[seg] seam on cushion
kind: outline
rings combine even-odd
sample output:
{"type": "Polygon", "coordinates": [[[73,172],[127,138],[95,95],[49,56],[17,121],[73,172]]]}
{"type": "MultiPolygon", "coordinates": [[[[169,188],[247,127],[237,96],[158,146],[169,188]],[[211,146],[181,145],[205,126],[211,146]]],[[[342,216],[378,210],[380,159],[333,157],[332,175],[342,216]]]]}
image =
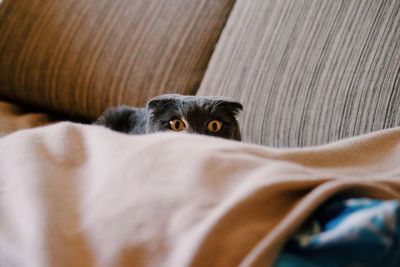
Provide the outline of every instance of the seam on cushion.
{"type": "Polygon", "coordinates": [[[200,79],[200,81],[198,85],[193,91],[193,95],[197,95],[198,92],[202,85],[205,76],[207,71],[208,71],[210,64],[213,58],[218,46],[221,46],[220,42],[221,38],[221,37],[225,31],[227,31],[226,27],[228,23],[232,20],[232,12],[237,4],[237,0],[233,0],[234,2],[233,4],[229,3],[228,5],[230,6],[228,11],[227,10],[228,15],[226,16],[225,20],[221,25],[221,30],[220,30],[213,47],[210,48],[211,52],[207,62],[203,73],[200,79]]]}
{"type": "Polygon", "coordinates": [[[202,86],[204,79],[205,76],[209,69],[210,64],[213,60],[215,52],[219,50],[219,48],[218,47],[222,45],[220,41],[222,36],[224,35],[227,30],[227,25],[233,20],[232,16],[233,10],[234,12],[236,5],[237,7],[237,2],[238,1],[234,0],[234,3],[229,6],[231,6],[229,11],[228,12],[229,15],[226,18],[224,22],[221,26],[221,30],[217,38],[213,48],[211,48],[212,51],[209,58],[199,84],[197,88],[195,90],[194,95],[197,95],[199,90],[202,86]]]}

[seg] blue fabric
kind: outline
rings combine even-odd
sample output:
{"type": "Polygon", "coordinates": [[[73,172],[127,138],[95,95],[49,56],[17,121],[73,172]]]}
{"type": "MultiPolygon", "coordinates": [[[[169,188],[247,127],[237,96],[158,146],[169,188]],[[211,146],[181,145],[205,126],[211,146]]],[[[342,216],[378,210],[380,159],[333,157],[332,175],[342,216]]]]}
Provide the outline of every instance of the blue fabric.
{"type": "Polygon", "coordinates": [[[305,225],[308,228],[304,228],[290,240],[279,257],[275,265],[279,267],[338,267],[346,266],[369,267],[375,266],[392,267],[400,267],[400,201],[385,201],[362,198],[354,198],[352,199],[341,199],[330,202],[319,209],[305,225]]]}

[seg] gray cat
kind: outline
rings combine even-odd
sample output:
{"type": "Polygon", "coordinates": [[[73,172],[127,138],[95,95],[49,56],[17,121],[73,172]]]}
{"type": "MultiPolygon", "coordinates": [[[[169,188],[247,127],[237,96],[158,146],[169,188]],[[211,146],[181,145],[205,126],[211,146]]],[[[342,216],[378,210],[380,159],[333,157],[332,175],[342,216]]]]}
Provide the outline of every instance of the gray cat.
{"type": "Polygon", "coordinates": [[[202,134],[236,140],[241,140],[241,136],[238,122],[236,116],[242,108],[241,104],[224,98],[216,97],[186,96],[175,94],[169,94],[156,97],[150,100],[145,108],[136,108],[125,106],[120,106],[108,109],[103,114],[94,124],[101,125],[119,132],[131,134],[140,134],[164,131],[184,131],[190,133],[202,134]]]}

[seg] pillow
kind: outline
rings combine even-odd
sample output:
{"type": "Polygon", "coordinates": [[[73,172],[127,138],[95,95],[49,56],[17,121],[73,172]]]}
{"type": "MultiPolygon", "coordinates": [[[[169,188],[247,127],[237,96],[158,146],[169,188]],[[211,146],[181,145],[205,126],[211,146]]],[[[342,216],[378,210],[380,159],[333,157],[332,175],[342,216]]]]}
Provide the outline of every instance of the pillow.
{"type": "Polygon", "coordinates": [[[93,118],[99,115],[106,107],[119,104],[142,105],[151,97],[166,92],[177,92],[187,94],[194,94],[198,88],[213,48],[234,2],[233,0],[201,1],[173,0],[138,0],[134,1],[118,0],[69,0],[5,0],[0,6],[0,98],[25,102],[69,115],[93,118]]]}
{"type": "Polygon", "coordinates": [[[199,90],[198,95],[219,95],[237,98],[244,106],[241,122],[244,140],[259,144],[283,147],[291,147],[321,144],[346,137],[400,125],[400,2],[396,0],[382,1],[367,0],[363,1],[326,1],[312,0],[308,1],[238,0],[227,23],[199,90]]]}

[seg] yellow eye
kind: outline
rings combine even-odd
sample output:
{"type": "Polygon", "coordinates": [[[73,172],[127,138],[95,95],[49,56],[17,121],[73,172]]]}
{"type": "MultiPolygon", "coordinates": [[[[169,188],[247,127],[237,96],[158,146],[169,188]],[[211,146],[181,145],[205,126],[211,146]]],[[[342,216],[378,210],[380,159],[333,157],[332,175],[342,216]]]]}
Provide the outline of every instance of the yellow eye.
{"type": "Polygon", "coordinates": [[[186,126],[184,122],[180,119],[174,119],[169,122],[170,125],[170,129],[174,131],[182,131],[186,129],[186,126]]]}
{"type": "Polygon", "coordinates": [[[220,131],[222,127],[222,122],[221,122],[217,120],[213,120],[209,122],[207,127],[210,132],[214,132],[215,133],[220,131]]]}

